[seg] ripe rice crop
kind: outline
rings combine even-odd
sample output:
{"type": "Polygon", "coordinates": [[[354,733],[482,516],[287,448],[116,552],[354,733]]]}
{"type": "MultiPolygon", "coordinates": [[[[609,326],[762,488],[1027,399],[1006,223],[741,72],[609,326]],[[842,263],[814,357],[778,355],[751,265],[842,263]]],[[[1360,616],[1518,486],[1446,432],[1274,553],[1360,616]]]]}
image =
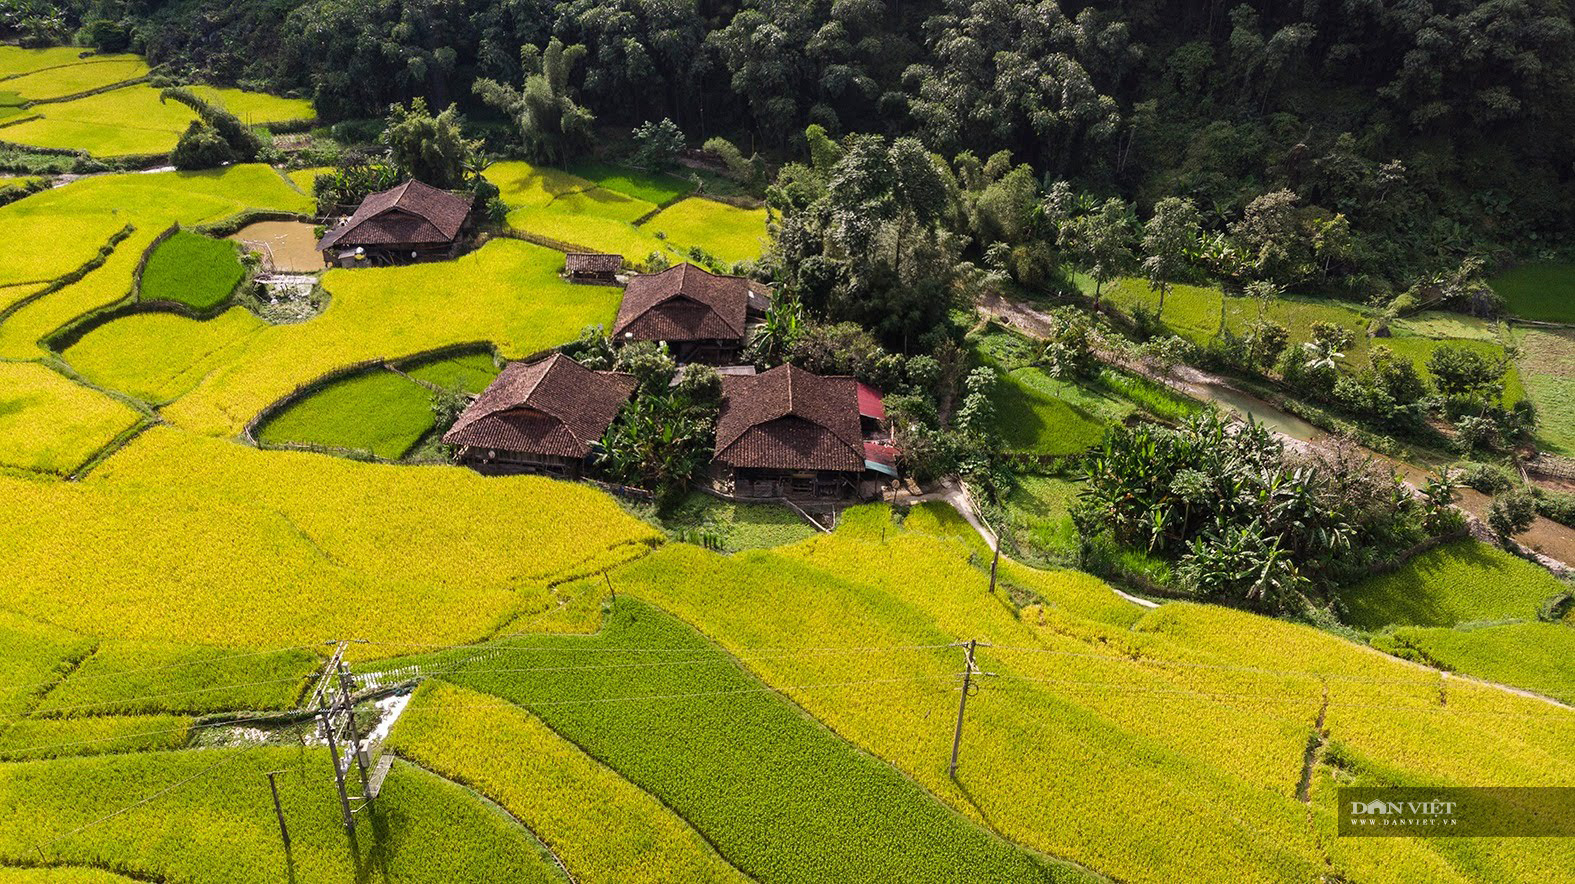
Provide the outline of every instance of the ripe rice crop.
{"type": "Polygon", "coordinates": [[[282,174],[303,193],[309,196],[315,193],[315,182],[317,175],[333,171],[331,167],[311,167],[289,171],[282,174]]]}
{"type": "Polygon", "coordinates": [[[378,368],[338,381],[313,392],[276,413],[256,430],[258,441],[271,445],[308,445],[368,453],[386,459],[399,459],[435,426],[429,389],[386,369],[378,368]]]}
{"type": "Polygon", "coordinates": [[[125,884],[133,879],[98,869],[79,867],[0,867],[0,884],[125,884]]]}
{"type": "Polygon", "coordinates": [[[10,719],[26,713],[38,698],[51,688],[69,668],[92,651],[95,645],[95,640],[58,627],[34,621],[0,608],[0,719],[10,719]]]}
{"type": "MultiPolygon", "coordinates": [[[[587,487],[535,477],[486,478],[456,467],[388,467],[309,453],[270,452],[156,426],[141,435],[78,483],[45,484],[0,476],[0,509],[11,515],[7,528],[8,560],[0,575],[0,602],[13,610],[108,638],[262,648],[310,644],[334,637],[360,635],[386,642],[454,642],[478,639],[522,610],[542,611],[553,597],[547,584],[563,577],[594,573],[642,553],[658,533],[623,513],[609,497],[587,487]]],[[[394,653],[389,647],[355,646],[361,656],[394,653]]]]}
{"type": "Polygon", "coordinates": [[[1346,622],[1363,629],[1377,630],[1390,625],[1453,626],[1463,622],[1533,618],[1540,603],[1561,591],[1563,585],[1545,570],[1508,553],[1471,539],[1445,545],[1417,556],[1398,569],[1372,578],[1342,592],[1341,598],[1347,610],[1346,622]]]}
{"type": "Polygon", "coordinates": [[[107,217],[135,220],[138,227],[167,228],[171,222],[194,226],[230,218],[249,209],[312,213],[313,202],[294,188],[269,166],[253,163],[210,170],[115,174],[81,179],[63,187],[46,190],[0,208],[0,217],[77,214],[85,220],[107,217]]]}
{"type": "Polygon", "coordinates": [[[560,736],[523,709],[491,696],[434,681],[422,687],[402,714],[387,747],[444,776],[471,786],[499,803],[540,836],[578,881],[667,882],[746,881],[682,817],[560,736]]]}
{"type": "Polygon", "coordinates": [[[453,667],[443,679],[523,705],[553,729],[691,821],[728,861],[755,880],[842,881],[866,877],[873,867],[893,881],[954,881],[963,878],[992,881],[1076,879],[1070,869],[1048,865],[998,839],[940,803],[891,768],[855,750],[772,693],[689,627],[650,607],[620,598],[598,635],[511,639],[502,646],[542,649],[504,654],[505,664],[465,651],[431,660],[434,666],[453,667]],[[614,698],[696,693],[714,696],[606,702],[614,698]],[[597,648],[653,648],[651,653],[621,651],[599,656],[597,648]],[[681,658],[696,665],[672,665],[681,658]]]}
{"type": "MultiPolygon", "coordinates": [[[[23,214],[19,211],[0,207],[0,241],[13,243],[30,242],[29,248],[7,248],[0,252],[0,285],[49,282],[74,270],[96,257],[111,237],[125,226],[125,221],[108,214],[89,217],[61,214],[23,214]]],[[[30,197],[10,206],[21,207],[34,197],[30,197]]],[[[0,300],[0,311],[10,305],[0,300]]]]}
{"type": "Polygon", "coordinates": [[[172,401],[199,383],[206,374],[225,361],[231,351],[265,325],[245,308],[234,307],[211,319],[202,322],[173,313],[143,312],[127,315],[95,328],[62,354],[71,367],[96,385],[125,393],[155,405],[172,401]]]}
{"type": "Polygon", "coordinates": [[[489,165],[483,175],[500,189],[500,196],[510,207],[547,205],[557,196],[594,187],[594,183],[564,171],[543,166],[536,166],[520,161],[500,161],[489,165]]]}
{"type": "Polygon", "coordinates": [[[0,79],[46,68],[79,63],[85,50],[75,47],[64,46],[39,49],[26,49],[11,45],[0,45],[0,79]]]}
{"type": "Polygon", "coordinates": [[[166,410],[166,417],[178,425],[204,434],[233,435],[268,405],[307,383],[345,366],[398,358],[462,342],[491,340],[507,358],[523,358],[573,339],[588,324],[610,325],[621,293],[613,287],[570,285],[558,277],[562,256],[543,247],[501,238],[456,261],[385,268],[334,269],[322,279],[332,298],[326,310],[308,323],[268,327],[251,338],[232,363],[211,373],[198,387],[166,410]]]}
{"type": "Polygon", "coordinates": [[[215,307],[228,298],[245,275],[235,245],[227,240],[217,240],[180,230],[159,244],[149,257],[141,278],[140,299],[144,301],[169,301],[185,304],[197,310],[205,310],[215,307]]]}
{"type": "Polygon", "coordinates": [[[494,380],[501,371],[494,357],[489,353],[471,353],[434,360],[423,361],[398,367],[405,373],[418,380],[444,388],[479,394],[494,380]]]}
{"type": "Polygon", "coordinates": [[[106,641],[35,706],[33,714],[40,717],[64,717],[166,713],[204,714],[232,711],[262,711],[294,708],[308,678],[321,668],[321,658],[313,650],[297,648],[265,653],[247,653],[219,647],[132,641],[106,641]]]}
{"type": "Polygon", "coordinates": [[[699,197],[689,197],[663,210],[640,228],[649,233],[662,232],[669,241],[685,252],[690,247],[699,247],[717,259],[727,263],[758,260],[765,248],[767,213],[765,209],[745,209],[699,197]]]}
{"type": "Polygon", "coordinates": [[[224,108],[248,125],[261,126],[272,124],[301,122],[315,119],[315,111],[310,101],[303,99],[287,98],[256,92],[200,85],[192,87],[192,91],[201,99],[224,108]]]}
{"type": "Polygon", "coordinates": [[[177,749],[185,744],[192,721],[185,717],[170,715],[94,715],[68,719],[23,719],[0,729],[0,761],[19,761],[92,755],[177,749]]]}
{"type": "Polygon", "coordinates": [[[30,363],[0,363],[0,465],[63,476],[72,472],[118,436],[143,420],[143,415],[117,400],[75,383],[44,366],[30,363]]]}
{"type": "Polygon", "coordinates": [[[95,56],[79,63],[49,68],[6,80],[5,89],[19,93],[24,100],[35,101],[71,96],[148,76],[149,66],[136,56],[95,56]]]}
{"type": "Polygon", "coordinates": [[[24,283],[20,284],[0,286],[0,313],[16,304],[40,292],[47,286],[43,283],[24,283]]]}
{"type": "Polygon", "coordinates": [[[0,359],[33,360],[42,355],[40,342],[53,332],[82,315],[129,298],[135,270],[143,252],[153,241],[157,231],[141,227],[117,245],[104,263],[76,281],[26,304],[0,322],[0,359]]]}
{"type": "Polygon", "coordinates": [[[625,221],[607,217],[558,211],[555,205],[543,206],[526,206],[510,212],[507,219],[509,227],[579,249],[618,254],[632,262],[642,262],[653,252],[667,252],[667,244],[625,221]]]}
{"type": "Polygon", "coordinates": [[[4,140],[35,147],[84,150],[96,157],[105,158],[166,153],[173,149],[181,134],[195,117],[190,108],[176,101],[161,102],[158,88],[142,84],[136,84],[67,101],[36,106],[31,109],[39,118],[4,128],[4,140]]]}
{"type": "Polygon", "coordinates": [[[326,750],[261,747],[248,750],[193,750],[112,755],[0,765],[0,862],[38,862],[40,846],[51,863],[106,866],[146,879],[225,884],[278,881],[286,864],[264,772],[283,769],[276,781],[293,842],[288,866],[299,881],[352,881],[376,868],[374,880],[415,882],[542,882],[562,880],[529,833],[464,789],[412,766],[396,763],[372,812],[360,815],[358,835],[348,851],[326,750]],[[156,800],[57,841],[59,836],[166,789],[156,800]]]}

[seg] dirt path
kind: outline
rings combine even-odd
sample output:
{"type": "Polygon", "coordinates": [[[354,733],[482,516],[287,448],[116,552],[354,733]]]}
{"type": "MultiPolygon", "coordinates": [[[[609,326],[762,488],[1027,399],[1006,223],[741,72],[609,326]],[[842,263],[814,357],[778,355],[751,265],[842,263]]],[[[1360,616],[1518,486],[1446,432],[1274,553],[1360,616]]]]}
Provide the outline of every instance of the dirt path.
{"type": "MultiPolygon", "coordinates": [[[[1327,450],[1328,434],[1235,386],[1225,377],[1187,365],[1177,365],[1165,374],[1148,365],[1112,352],[1100,352],[1100,359],[1196,399],[1222,404],[1234,412],[1249,412],[1272,429],[1293,448],[1302,451],[1327,450]]],[[[1538,516],[1528,530],[1515,537],[1523,552],[1560,577],[1575,574],[1575,529],[1538,516]]],[[[979,308],[987,315],[1034,338],[1045,338],[1053,328],[1053,318],[1041,310],[991,293],[980,299],[979,308]]],[[[1491,498],[1465,487],[1457,493],[1456,506],[1467,515],[1474,534],[1490,543],[1496,540],[1483,524],[1491,504],[1491,498]]],[[[1425,482],[1431,470],[1363,448],[1363,453],[1393,465],[1414,492],[1425,482]]]]}

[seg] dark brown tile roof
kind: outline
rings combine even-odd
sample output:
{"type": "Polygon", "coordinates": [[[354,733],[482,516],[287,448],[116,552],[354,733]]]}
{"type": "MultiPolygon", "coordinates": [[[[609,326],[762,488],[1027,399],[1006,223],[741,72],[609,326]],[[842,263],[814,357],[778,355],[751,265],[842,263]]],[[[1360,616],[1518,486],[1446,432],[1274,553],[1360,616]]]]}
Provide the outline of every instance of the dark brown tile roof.
{"type": "Polygon", "coordinates": [[[635,379],[628,374],[592,371],[560,353],[532,363],[510,363],[477,400],[464,411],[443,438],[444,443],[583,459],[605,432],[635,388],[635,379]]]}
{"type": "Polygon", "coordinates": [[[863,471],[864,450],[855,379],[841,376],[823,377],[788,364],[753,376],[723,376],[723,401],[717,427],[715,460],[737,467],[800,470],[863,471]]]}
{"type": "Polygon", "coordinates": [[[471,209],[468,200],[411,178],[395,188],[372,194],[365,198],[351,217],[325,234],[317,246],[319,252],[339,246],[431,245],[453,243],[471,209]]]}
{"type": "Polygon", "coordinates": [[[715,275],[691,264],[680,264],[659,273],[635,276],[626,287],[613,330],[614,337],[623,338],[630,332],[634,339],[677,341],[718,339],[739,341],[744,337],[750,301],[751,282],[741,277],[715,275]]]}
{"type": "Polygon", "coordinates": [[[621,269],[623,258],[620,254],[580,253],[571,252],[566,254],[565,264],[567,272],[616,272],[621,269]]]}

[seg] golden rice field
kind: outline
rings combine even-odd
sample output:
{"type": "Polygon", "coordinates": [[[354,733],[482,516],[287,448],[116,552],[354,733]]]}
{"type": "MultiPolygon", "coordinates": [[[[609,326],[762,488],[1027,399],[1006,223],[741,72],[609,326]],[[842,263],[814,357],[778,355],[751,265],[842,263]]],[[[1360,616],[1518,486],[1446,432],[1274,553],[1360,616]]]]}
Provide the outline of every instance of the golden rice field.
{"type": "Polygon", "coordinates": [[[0,466],[67,476],[118,437],[144,420],[144,415],[121,402],[75,383],[43,365],[0,362],[0,466]]]}
{"type": "Polygon", "coordinates": [[[135,313],[109,322],[90,332],[62,354],[73,369],[98,386],[123,392],[155,405],[172,401],[199,383],[207,374],[226,361],[233,350],[264,327],[264,323],[247,310],[236,307],[204,322],[171,313],[157,312],[135,313]]]}
{"type": "Polygon", "coordinates": [[[204,86],[193,87],[192,91],[201,99],[224,108],[249,125],[265,126],[271,124],[300,122],[315,119],[315,110],[309,100],[283,97],[231,88],[204,86]]]}
{"type": "MultiPolygon", "coordinates": [[[[83,215],[24,212],[13,209],[39,196],[35,195],[27,200],[0,209],[0,241],[12,243],[32,241],[37,247],[21,249],[8,248],[0,253],[0,285],[11,286],[49,282],[78,268],[97,257],[112,237],[124,228],[125,221],[110,214],[83,215]]],[[[7,305],[0,300],[0,310],[7,305]]]]}
{"type": "Polygon", "coordinates": [[[50,101],[108,87],[147,76],[150,68],[141,58],[129,55],[92,56],[74,64],[52,67],[4,80],[5,91],[17,92],[25,101],[50,101]]]}
{"type": "Polygon", "coordinates": [[[0,139],[32,147],[84,150],[96,157],[105,158],[164,154],[173,149],[181,134],[196,116],[190,108],[176,101],[160,101],[159,89],[143,84],[136,84],[63,102],[36,105],[29,110],[30,119],[0,128],[0,139]]]}
{"type": "Polygon", "coordinates": [[[641,226],[644,231],[664,234],[667,241],[686,251],[688,247],[698,247],[725,263],[759,259],[767,244],[766,209],[746,209],[699,197],[691,197],[666,208],[641,226]]]}
{"type": "Polygon", "coordinates": [[[47,68],[75,64],[81,62],[86,51],[79,48],[62,46],[39,49],[25,49],[10,45],[0,45],[0,78],[7,78],[47,68]]]}
{"type": "Polygon", "coordinates": [[[179,427],[207,435],[232,436],[266,408],[302,386],[340,368],[374,360],[392,360],[448,345],[473,341],[491,341],[508,358],[523,358],[573,339],[586,325],[611,325],[620,293],[611,287],[571,285],[558,277],[563,257],[550,249],[515,240],[497,239],[455,261],[385,268],[333,269],[324,275],[322,284],[332,297],[325,312],[306,323],[267,327],[249,338],[226,364],[207,375],[196,388],[165,410],[165,417],[179,427]]]}

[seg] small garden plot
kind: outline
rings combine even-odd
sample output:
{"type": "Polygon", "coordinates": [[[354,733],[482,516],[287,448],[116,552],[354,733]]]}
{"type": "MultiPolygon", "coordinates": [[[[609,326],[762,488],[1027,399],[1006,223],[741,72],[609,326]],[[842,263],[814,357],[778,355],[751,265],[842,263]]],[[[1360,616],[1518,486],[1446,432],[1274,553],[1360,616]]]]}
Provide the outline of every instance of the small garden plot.
{"type": "Polygon", "coordinates": [[[653,507],[643,504],[627,504],[643,517],[659,523],[672,539],[705,545],[728,551],[774,547],[796,542],[814,535],[818,530],[792,510],[780,505],[726,501],[704,493],[692,492],[666,516],[658,518],[653,507]]]}
{"type": "Polygon", "coordinates": [[[478,394],[485,390],[501,371],[494,356],[489,353],[471,353],[414,363],[399,367],[403,372],[416,379],[446,389],[478,394]]]}
{"type": "Polygon", "coordinates": [[[1377,576],[1344,591],[1340,597],[1347,610],[1347,622],[1358,628],[1376,630],[1392,625],[1407,625],[1448,627],[1467,622],[1532,618],[1542,602],[1559,592],[1564,585],[1543,569],[1503,551],[1475,541],[1460,541],[1423,553],[1395,571],[1377,576]]]}
{"type": "Polygon", "coordinates": [[[1107,428],[1135,410],[1129,403],[1092,392],[1078,385],[1050,377],[1038,368],[1029,367],[1015,370],[1003,376],[994,396],[998,426],[1009,450],[1036,455],[1063,456],[1081,453],[1099,442],[1107,428]]]}
{"type": "Polygon", "coordinates": [[[20,761],[93,755],[178,749],[185,744],[192,722],[190,718],[171,715],[149,715],[123,716],[94,714],[86,717],[62,719],[22,719],[0,730],[0,761],[20,761]]]}
{"type": "Polygon", "coordinates": [[[1049,868],[947,808],[913,782],[806,718],[686,625],[653,608],[621,598],[597,635],[510,640],[497,647],[522,649],[500,655],[516,664],[438,655],[430,664],[450,668],[444,679],[524,706],[555,730],[691,821],[730,863],[757,880],[853,880],[878,867],[884,876],[903,881],[954,881],[964,878],[994,881],[1051,880],[1049,868]],[[672,665],[677,651],[693,665],[672,665]]]}
{"type": "Polygon", "coordinates": [[[167,301],[186,305],[200,311],[210,310],[228,299],[246,275],[235,246],[230,240],[217,240],[182,230],[167,238],[153,251],[142,272],[140,294],[141,301],[167,301]]]}
{"type": "Polygon", "coordinates": [[[100,254],[111,238],[125,227],[125,221],[108,214],[91,216],[56,214],[33,215],[18,211],[37,196],[0,208],[0,242],[30,244],[25,248],[7,248],[0,251],[0,285],[48,282],[74,271],[100,254]]]}
{"type": "Polygon", "coordinates": [[[1037,560],[1072,561],[1078,550],[1079,536],[1070,514],[1080,489],[1080,483],[1068,479],[1026,475],[1018,477],[1006,502],[1007,532],[1012,545],[1037,560]]]}
{"type": "Polygon", "coordinates": [[[4,140],[33,147],[79,149],[101,158],[164,154],[173,149],[181,134],[195,117],[190,108],[176,101],[161,102],[158,88],[138,84],[63,102],[38,105],[31,109],[39,118],[4,128],[4,140]]]}
{"type": "Polygon", "coordinates": [[[278,881],[285,863],[265,772],[283,770],[276,782],[293,843],[288,866],[299,881],[471,882],[493,884],[562,881],[560,874],[528,831],[460,786],[405,763],[397,763],[385,782],[373,823],[364,815],[348,850],[327,750],[260,746],[249,750],[223,749],[141,753],[0,765],[0,861],[36,863],[41,845],[52,863],[112,867],[141,879],[233,884],[278,881]],[[160,797],[130,812],[115,814],[139,799],[156,794],[160,797]]]}
{"type": "Polygon", "coordinates": [[[222,88],[200,85],[191,88],[200,99],[224,108],[247,124],[254,126],[303,122],[315,119],[315,111],[310,101],[304,99],[288,98],[231,88],[222,88]]]}
{"type": "Polygon", "coordinates": [[[329,384],[292,403],[268,419],[257,431],[258,442],[268,445],[291,445],[365,453],[394,461],[404,456],[434,425],[430,391],[399,374],[381,368],[329,384]]]}
{"type": "Polygon", "coordinates": [[[37,363],[0,363],[0,465],[56,475],[68,475],[123,434],[145,419],[139,412],[105,395],[75,383],[37,363]]]}
{"type": "Polygon", "coordinates": [[[745,209],[699,197],[690,197],[663,210],[644,224],[641,229],[652,234],[660,233],[682,256],[691,248],[698,248],[720,261],[728,263],[759,260],[767,241],[767,213],[765,209],[745,209]]]}
{"type": "Polygon", "coordinates": [[[1427,311],[1395,321],[1392,326],[1400,334],[1442,339],[1447,338],[1496,342],[1500,340],[1498,323],[1458,313],[1439,311],[1427,311]]]}
{"type": "Polygon", "coordinates": [[[33,621],[0,608],[0,717],[10,719],[26,713],[37,699],[53,687],[66,670],[93,651],[96,640],[50,625],[33,621]]]}
{"type": "Polygon", "coordinates": [[[1535,263],[1520,266],[1495,277],[1490,283],[1495,292],[1502,297],[1509,312],[1524,319],[1575,324],[1575,263],[1535,263]]]}
{"type": "Polygon", "coordinates": [[[40,49],[26,49],[11,45],[0,45],[0,78],[7,78],[46,68],[77,64],[87,57],[92,57],[90,52],[76,47],[55,47],[40,49]]]}
{"type": "Polygon", "coordinates": [[[225,354],[265,326],[263,322],[245,309],[236,307],[204,322],[176,314],[161,312],[137,312],[98,326],[64,351],[63,357],[78,372],[98,386],[123,392],[155,405],[173,401],[197,384],[205,375],[224,360],[225,354]]]}
{"type": "Polygon", "coordinates": [[[1575,330],[1517,327],[1514,331],[1515,339],[1520,348],[1519,371],[1527,392],[1537,409],[1540,424],[1537,435],[1538,446],[1563,455],[1575,455],[1575,330]]]}
{"type": "MultiPolygon", "coordinates": [[[[1412,649],[1455,672],[1534,691],[1570,704],[1575,702],[1575,632],[1575,627],[1562,623],[1524,622],[1489,627],[1462,629],[1403,627],[1393,630],[1392,639],[1399,649],[1412,649]]],[[[1384,642],[1375,638],[1375,646],[1384,647],[1384,642]]]]}
{"type": "Polygon", "coordinates": [[[597,161],[584,161],[575,164],[570,168],[570,172],[603,188],[660,206],[673,202],[690,194],[694,189],[693,182],[668,173],[644,171],[597,161]]]}
{"type": "Polygon", "coordinates": [[[542,838],[578,881],[676,882],[748,881],[744,876],[723,860],[698,832],[669,808],[572,744],[523,709],[498,698],[433,681],[423,686],[399,719],[388,748],[444,776],[469,785],[498,802],[542,838]]]}
{"type": "Polygon", "coordinates": [[[17,92],[26,101],[45,101],[83,94],[147,76],[149,72],[147,64],[135,56],[95,56],[76,64],[53,67],[5,80],[4,89],[17,92]]]}
{"type": "Polygon", "coordinates": [[[207,646],[133,641],[106,641],[33,709],[36,717],[68,717],[178,713],[197,715],[219,712],[284,710],[295,707],[309,678],[321,668],[321,658],[312,649],[298,648],[264,652],[243,651],[207,646]]]}

